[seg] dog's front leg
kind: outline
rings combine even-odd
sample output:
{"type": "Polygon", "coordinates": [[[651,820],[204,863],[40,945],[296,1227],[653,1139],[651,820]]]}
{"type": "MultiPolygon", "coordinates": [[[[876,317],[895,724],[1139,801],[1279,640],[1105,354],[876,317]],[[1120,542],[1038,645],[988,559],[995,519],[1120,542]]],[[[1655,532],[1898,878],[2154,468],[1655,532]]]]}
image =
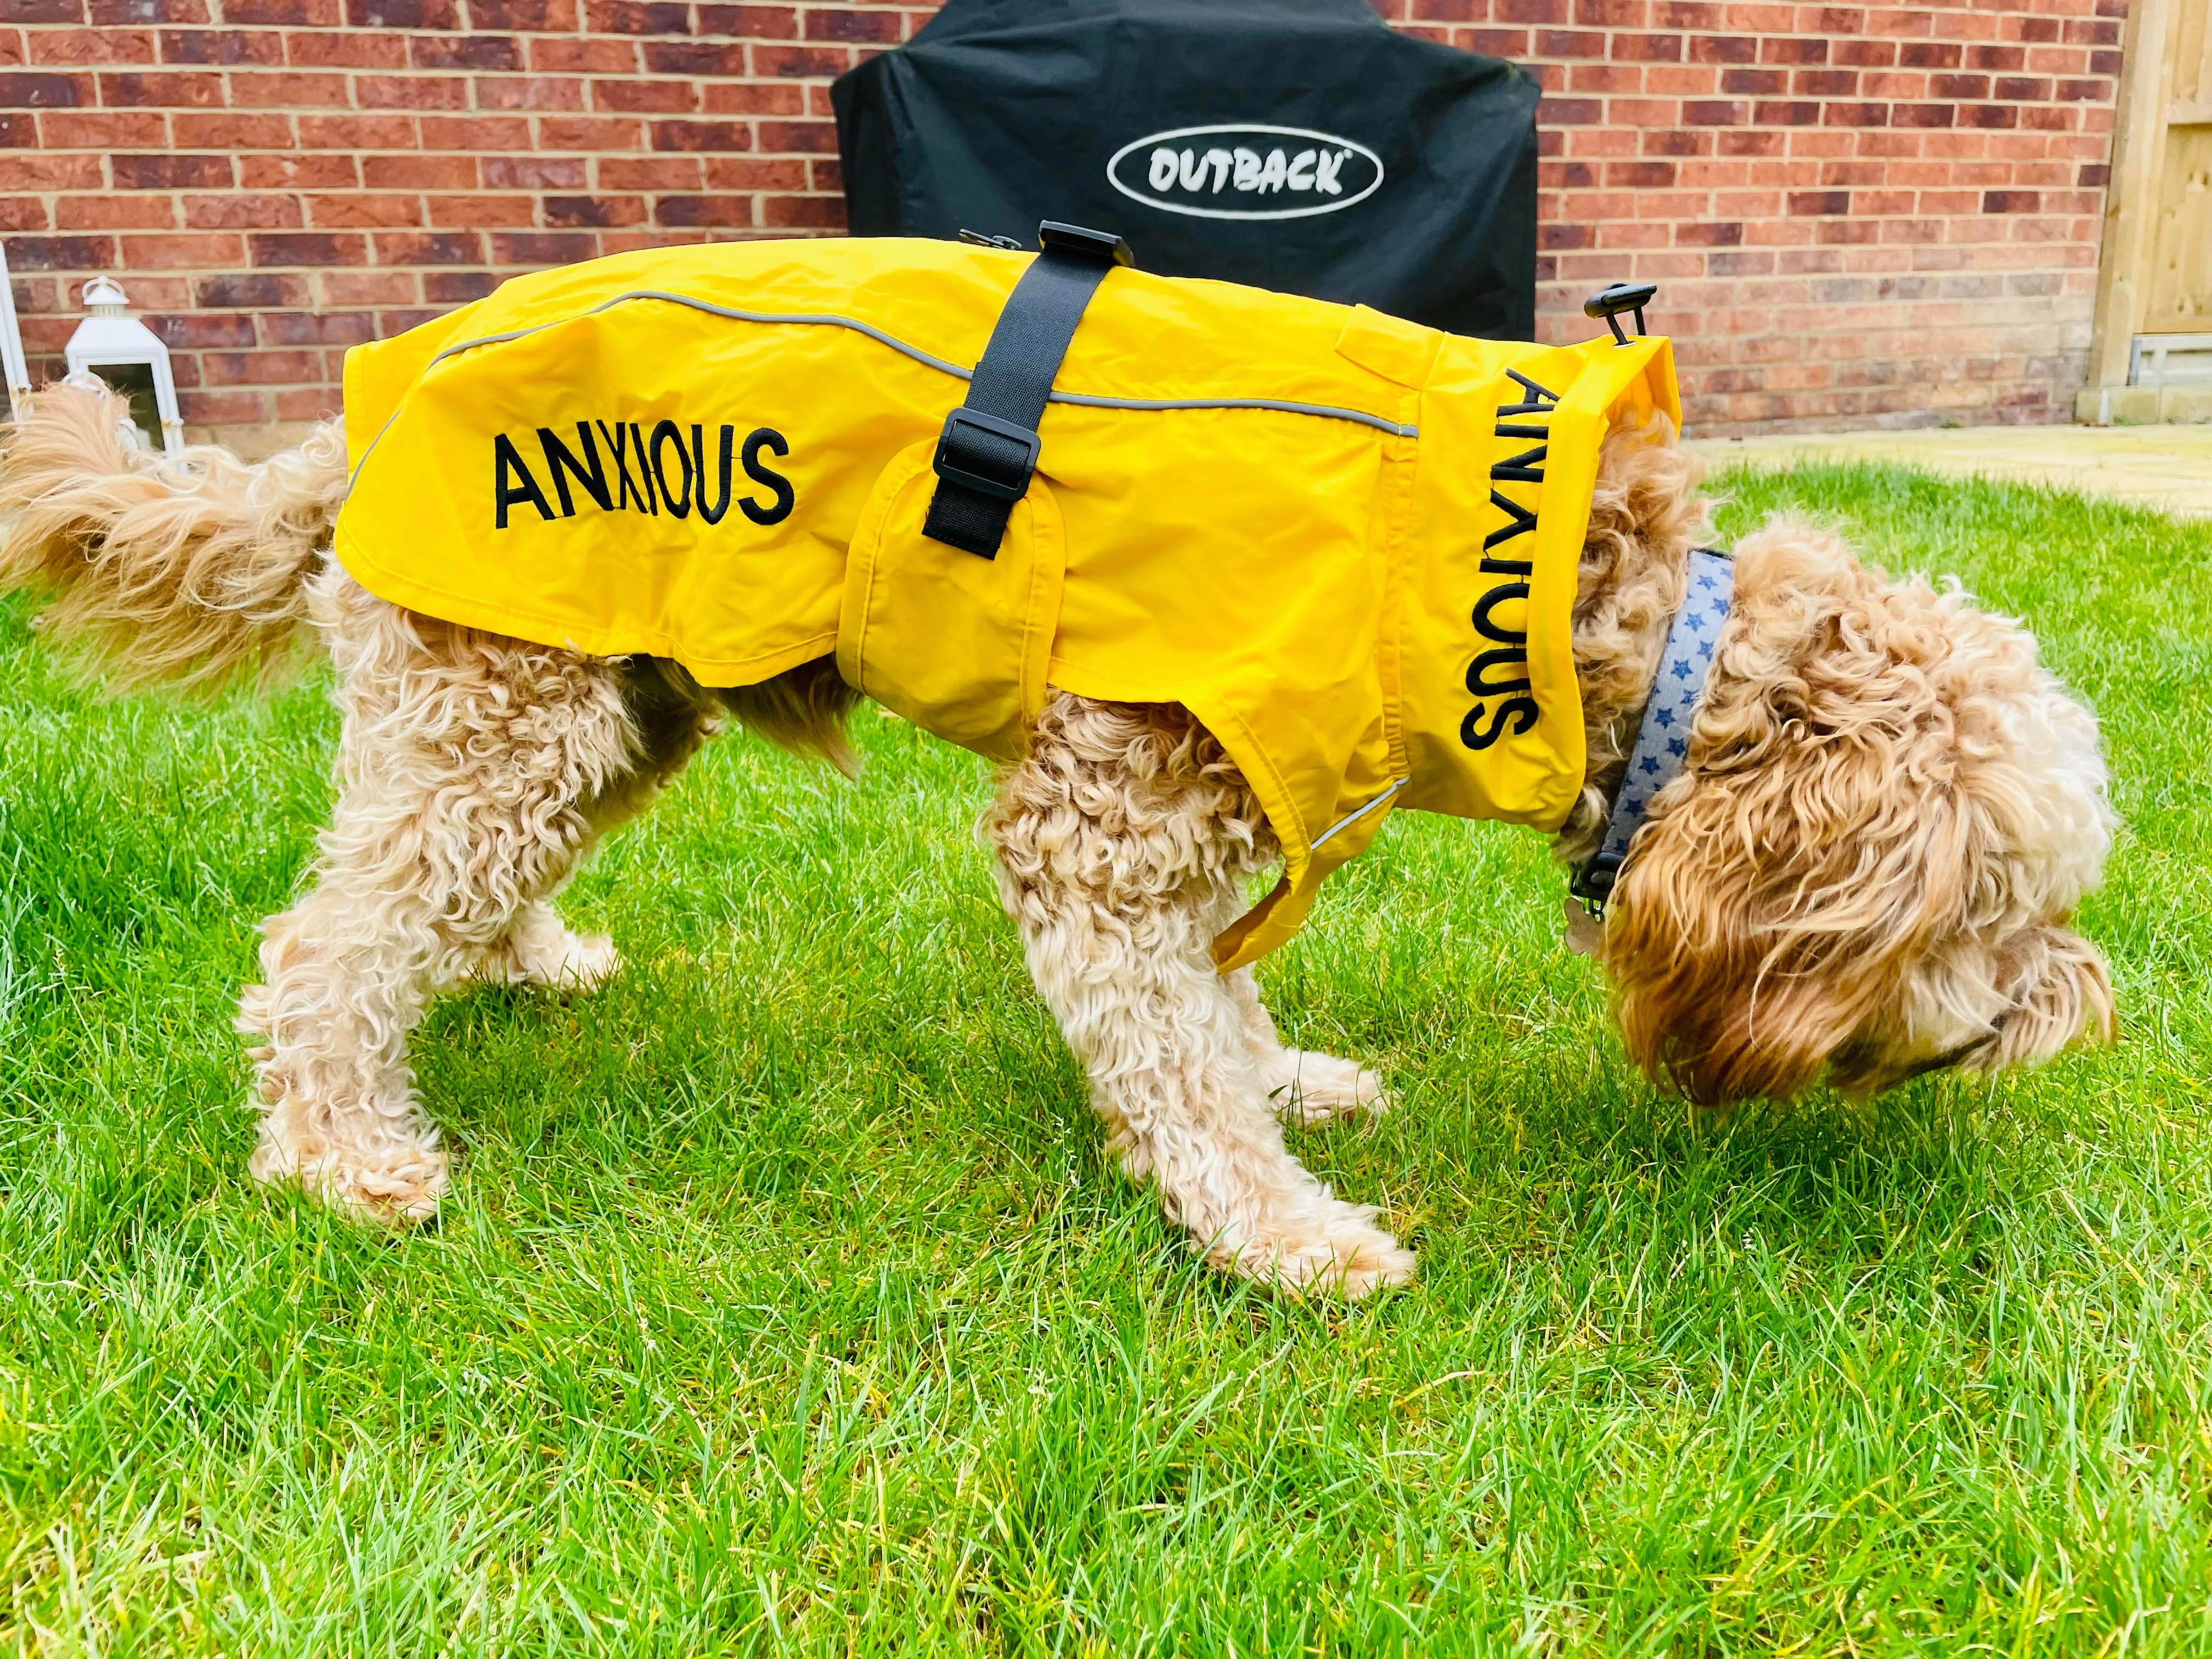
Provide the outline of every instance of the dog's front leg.
{"type": "Polygon", "coordinates": [[[1156,1181],[1165,1206],[1219,1267],[1294,1288],[1333,1288],[1354,1296],[1410,1276],[1413,1258],[1373,1224],[1374,1208],[1340,1201],[1286,1151],[1237,998],[1212,963],[1210,947],[1240,874],[1257,851],[1249,795],[1214,744],[1179,711],[1131,708],[1063,696],[1045,711],[1030,757],[1010,775],[986,828],[1000,854],[1002,895],[1023,930],[1031,974],[1090,1078],[1094,1102],[1127,1171],[1156,1181]]]}
{"type": "Polygon", "coordinates": [[[1247,967],[1225,976],[1225,982],[1238,1007],[1242,1026],[1268,1096],[1279,1116],[1310,1128],[1325,1127],[1354,1113],[1381,1114],[1390,1103],[1378,1076],[1356,1061],[1320,1052],[1285,1047],[1260,996],[1255,971],[1247,967]]]}
{"type": "Polygon", "coordinates": [[[537,899],[520,908],[503,937],[469,958],[463,976],[470,981],[494,985],[535,985],[562,992],[586,993],[598,989],[619,970],[622,958],[609,934],[580,935],[568,927],[550,902],[537,899]]]}

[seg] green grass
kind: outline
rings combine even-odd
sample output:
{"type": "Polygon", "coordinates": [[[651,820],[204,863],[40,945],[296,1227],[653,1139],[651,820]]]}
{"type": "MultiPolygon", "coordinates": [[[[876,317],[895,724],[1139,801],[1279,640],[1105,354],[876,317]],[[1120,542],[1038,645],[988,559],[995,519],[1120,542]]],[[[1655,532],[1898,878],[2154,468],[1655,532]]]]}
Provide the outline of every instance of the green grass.
{"type": "Polygon", "coordinates": [[[1033,995],[969,827],[988,784],[973,759],[865,712],[858,788],[739,738],[720,744],[572,890],[571,918],[617,933],[630,969],[595,1000],[486,991],[441,1003],[416,1043],[423,1094],[460,1152],[459,1185],[437,1226],[402,1238],[362,1231],[245,1177],[252,1127],[230,1010],[259,917],[288,902],[325,805],[333,716],[313,684],[265,704],[100,703],[66,689],[12,607],[0,616],[0,1618],[13,1647],[49,1654],[1007,1653],[2198,1654],[2212,1647],[2212,1295],[2205,1279],[2212,1216],[2212,529],[2046,493],[1841,468],[1732,481],[1731,532],[1787,503],[1836,516],[1888,566],[1951,572],[2039,630],[2049,660],[2100,709],[2128,830],[2084,925],[2111,954],[2124,1018],[2119,1045],[2024,1079],[1927,1080],[1856,1114],[1826,1097],[1700,1128],[1625,1066],[1592,969],[1558,948],[1561,883],[1534,836],[1401,814],[1262,976],[1293,1039],[1379,1063],[1401,1103],[1378,1127],[1292,1138],[1340,1192],[1384,1202],[1425,1267],[1414,1286],[1352,1309],[1291,1306],[1211,1275],[1102,1152],[1079,1073],[1033,995]]]}

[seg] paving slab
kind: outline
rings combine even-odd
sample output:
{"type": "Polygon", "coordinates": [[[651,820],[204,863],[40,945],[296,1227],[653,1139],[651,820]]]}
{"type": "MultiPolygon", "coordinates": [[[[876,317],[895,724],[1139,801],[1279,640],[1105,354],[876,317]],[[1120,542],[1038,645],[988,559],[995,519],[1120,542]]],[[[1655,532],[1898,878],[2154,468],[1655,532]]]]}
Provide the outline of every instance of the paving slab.
{"type": "Polygon", "coordinates": [[[1866,461],[1908,465],[1953,477],[1975,476],[2039,483],[2123,500],[2185,517],[2212,517],[2212,426],[2168,425],[2135,427],[2058,426],[1868,430],[1820,434],[1785,434],[1692,441],[1690,445],[1717,465],[1736,464],[1786,468],[1802,461],[1866,461]]]}

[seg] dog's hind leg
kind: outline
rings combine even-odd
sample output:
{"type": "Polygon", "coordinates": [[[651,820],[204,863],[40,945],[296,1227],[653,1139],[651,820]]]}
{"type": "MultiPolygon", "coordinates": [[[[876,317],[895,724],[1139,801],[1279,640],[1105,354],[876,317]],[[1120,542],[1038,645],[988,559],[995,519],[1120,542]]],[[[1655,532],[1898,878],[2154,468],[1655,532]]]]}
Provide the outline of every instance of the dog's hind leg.
{"type": "Polygon", "coordinates": [[[1242,1027],[1261,1074],[1262,1084],[1279,1117],[1308,1127],[1325,1127],[1356,1112],[1377,1115],[1388,1109],[1389,1100],[1376,1074],[1356,1061],[1319,1052],[1287,1048],[1283,1042],[1260,996],[1255,972],[1248,967],[1225,976],[1225,983],[1238,1008],[1242,1027]]]}
{"type": "Polygon", "coordinates": [[[1093,1098],[1126,1170],[1155,1180],[1170,1215],[1187,1227],[1217,1266],[1294,1288],[1335,1289],[1353,1296],[1411,1275],[1413,1258],[1372,1224],[1373,1208],[1340,1201],[1286,1151],[1237,996],[1213,967],[1210,944],[1237,903],[1237,878],[1273,861],[1274,847],[1257,805],[1219,746],[1180,708],[1103,704],[1062,695],[1042,715],[1030,756],[1009,775],[985,827],[999,854],[1002,897],[1023,929],[1031,974],[1090,1077],[1093,1098]]]}
{"type": "MultiPolygon", "coordinates": [[[[629,766],[580,805],[590,839],[594,841],[642,811],[722,725],[721,697],[700,687],[678,665],[641,656],[615,664],[623,703],[635,738],[629,766]]],[[[549,896],[524,903],[501,938],[477,955],[467,968],[467,978],[482,983],[537,985],[563,992],[586,993],[598,988],[621,969],[621,955],[608,934],[579,934],[565,925],[549,896]]]]}
{"type": "Polygon", "coordinates": [[[264,1119],[252,1171],[264,1181],[295,1181],[341,1208],[391,1221],[427,1218],[448,1180],[447,1154],[416,1103],[405,1046],[434,988],[453,981],[508,938],[570,872],[595,831],[589,804],[612,798],[637,763],[637,732],[625,712],[617,665],[429,623],[374,599],[334,568],[318,580],[313,605],[340,670],[343,726],[337,802],[309,891],[294,908],[267,921],[260,955],[265,981],[243,995],[239,1025],[269,1040],[254,1055],[264,1119]]]}

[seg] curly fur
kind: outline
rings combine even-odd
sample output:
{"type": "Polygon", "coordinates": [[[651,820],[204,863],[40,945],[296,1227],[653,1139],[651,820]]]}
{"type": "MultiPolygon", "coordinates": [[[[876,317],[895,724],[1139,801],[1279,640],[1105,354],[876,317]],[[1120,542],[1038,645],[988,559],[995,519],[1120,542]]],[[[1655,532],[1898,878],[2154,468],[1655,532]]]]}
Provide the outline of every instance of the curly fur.
{"type": "Polygon", "coordinates": [[[2084,1029],[2109,1034],[2113,1006],[2101,961],[2063,925],[2103,866],[2113,823],[2094,721],[2037,664],[2033,639],[2014,622],[1980,612],[1964,595],[1863,568],[1834,535],[1784,519],[1738,546],[1735,604],[1692,732],[1686,772],[1657,797],[1617,890],[1602,953],[1619,988],[1620,1029],[1632,1054],[1703,1103],[1796,1094],[1832,1060],[1839,1085],[1861,1092],[1887,1086],[1931,1061],[1987,1066],[2046,1059],[2084,1029]]]}
{"type": "Polygon", "coordinates": [[[1043,710],[1029,757],[1010,771],[981,828],[998,854],[1001,899],[1022,930],[1031,975],[1086,1071],[1113,1149],[1133,1177],[1155,1179],[1170,1217],[1184,1224],[1218,1267],[1356,1293],[1409,1274],[1413,1258],[1371,1223],[1375,1208],[1339,1201],[1286,1152],[1275,1111],[1294,1104],[1302,1115],[1380,1104],[1380,1091],[1336,1061],[1301,1079],[1302,1056],[1280,1048],[1248,972],[1223,978],[1212,966],[1211,943],[1239,908],[1239,878],[1273,864],[1279,853],[1255,799],[1219,744],[1179,707],[1115,705],[1062,695],[1043,710]]]}
{"type": "MultiPolygon", "coordinates": [[[[263,980],[241,999],[263,1118],[252,1171],[389,1222],[428,1215],[451,1176],[445,1150],[416,1101],[405,1044],[434,990],[471,977],[586,990],[617,969],[611,943],[569,933],[550,902],[599,836],[643,805],[729,714],[781,744],[852,767],[842,723],[854,698],[826,660],[738,691],[708,690],[673,663],[592,659],[431,622],[374,599],[318,553],[345,484],[335,433],[255,468],[203,451],[189,466],[135,463],[114,445],[111,409],[79,393],[48,391],[0,466],[0,510],[13,514],[0,584],[56,589],[46,622],[130,683],[205,684],[282,664],[303,624],[319,633],[338,670],[339,799],[306,896],[264,926],[263,980]]],[[[1683,775],[1660,794],[1635,842],[1600,941],[1629,1053],[1701,1103],[1793,1094],[1826,1068],[1844,1087],[1869,1091],[1936,1064],[1993,1066],[2038,1060],[2112,1020],[2103,963],[2066,920],[2100,870],[2112,830],[2094,721],[2039,666],[2026,632],[1923,581],[1890,582],[1821,531],[1784,520],[1741,544],[1735,593],[1683,775]]],[[[981,824],[1037,986],[1084,1064],[1113,1149],[1218,1266],[1286,1286],[1356,1294],[1409,1276],[1413,1261],[1364,1206],[1339,1200],[1288,1153],[1278,1119],[1321,1123],[1387,1104],[1373,1073],[1282,1045],[1249,971],[1217,975],[1210,942],[1238,908],[1241,880],[1279,856],[1261,806],[1219,744],[1181,707],[1110,704],[1054,696],[981,824]]],[[[1588,775],[1556,846],[1571,861],[1595,847],[1705,520],[1697,465],[1663,421],[1613,433],[1604,447],[1572,625],[1589,742],[1588,775]]]]}
{"type": "Polygon", "coordinates": [[[12,429],[0,478],[0,521],[12,520],[0,550],[0,590],[43,586],[54,595],[43,620],[53,636],[81,647],[81,658],[125,689],[165,684],[207,690],[246,674],[269,678],[296,659],[305,579],[317,564],[348,485],[343,440],[334,422],[319,429],[303,445],[258,465],[247,465],[219,447],[193,447],[174,459],[126,450],[118,431],[128,407],[118,395],[65,387],[41,393],[33,418],[12,429]]]}

